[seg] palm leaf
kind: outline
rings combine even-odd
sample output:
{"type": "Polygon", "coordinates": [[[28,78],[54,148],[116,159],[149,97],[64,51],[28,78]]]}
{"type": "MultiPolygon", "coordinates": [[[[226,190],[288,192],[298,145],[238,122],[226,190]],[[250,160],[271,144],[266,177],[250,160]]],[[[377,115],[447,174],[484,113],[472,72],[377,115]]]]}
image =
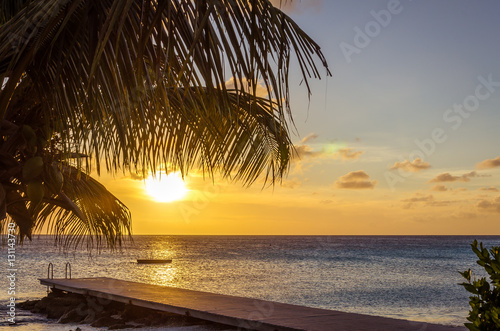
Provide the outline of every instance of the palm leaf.
{"type": "MultiPolygon", "coordinates": [[[[73,1],[53,0],[36,2],[4,25],[0,37],[0,75],[10,80],[0,94],[0,115],[8,112],[22,74],[26,74],[43,97],[44,106],[54,121],[55,130],[60,133],[64,151],[88,154],[107,163],[109,170],[116,170],[123,164],[131,166],[141,163],[154,165],[180,159],[172,139],[163,140],[159,137],[169,138],[170,134],[156,134],[156,126],[150,122],[168,113],[172,116],[195,117],[199,122],[214,123],[214,113],[237,122],[238,114],[230,111],[250,106],[243,86],[251,85],[254,90],[249,92],[255,97],[255,87],[261,82],[269,93],[267,105],[269,114],[285,129],[288,110],[288,86],[289,58],[294,52],[307,85],[308,77],[319,77],[314,56],[326,67],[325,61],[318,46],[283,13],[271,5],[269,1],[148,1],[73,1]],[[31,34],[26,35],[26,24],[17,24],[22,13],[33,25],[31,34]],[[235,91],[229,94],[224,84],[230,76],[235,78],[235,91]],[[14,45],[9,41],[8,35],[25,36],[14,45]],[[41,12],[45,14],[37,20],[28,18],[41,12]],[[155,152],[143,156],[144,148],[155,152]],[[186,103],[196,104],[195,108],[182,105],[186,103]],[[148,141],[153,133],[158,140],[148,141]],[[126,139],[129,134],[134,134],[134,139],[126,139]],[[163,146],[162,150],[151,146],[163,146]]],[[[276,160],[255,158],[248,168],[274,168],[276,160]]],[[[232,163],[237,154],[226,152],[226,158],[217,157],[218,162],[205,162],[206,170],[210,172],[213,164],[220,165],[222,161],[232,163]]],[[[191,135],[183,135],[187,140],[174,139],[177,146],[191,146],[201,149],[202,143],[190,144],[191,135]]],[[[238,177],[251,182],[255,171],[241,172],[238,177]]],[[[186,172],[193,160],[174,163],[186,172]]],[[[197,156],[203,149],[183,154],[197,156]]],[[[274,146],[263,146],[261,150],[274,151],[274,146]]],[[[270,140],[262,137],[258,141],[266,145],[270,140]]],[[[253,104],[265,105],[262,100],[255,100],[253,104]]],[[[247,109],[249,115],[254,109],[247,109]]]]}
{"type": "MultiPolygon", "coordinates": [[[[320,78],[317,62],[330,74],[321,49],[290,18],[266,0],[165,0],[17,0],[0,6],[0,109],[1,129],[0,154],[6,156],[0,164],[0,185],[17,197],[9,206],[0,194],[0,217],[11,212],[16,218],[21,236],[48,229],[65,247],[87,243],[88,248],[119,245],[124,235],[130,233],[130,215],[126,207],[100,184],[87,175],[95,164],[98,174],[102,167],[111,172],[121,171],[143,172],[164,167],[185,173],[193,168],[200,168],[211,176],[216,172],[251,185],[263,172],[267,181],[273,183],[286,175],[293,150],[288,125],[293,123],[289,106],[289,69],[292,57],[297,62],[310,95],[309,78],[320,78]],[[42,157],[45,165],[59,165],[65,179],[63,190],[54,185],[48,167],[36,181],[44,184],[45,193],[41,205],[29,202],[25,191],[29,184],[20,172],[23,165],[32,157],[42,157]],[[261,83],[267,92],[267,98],[257,97],[257,87],[261,83]],[[33,128],[32,138],[26,138],[21,129],[26,126],[33,128]],[[234,87],[225,86],[231,77],[234,87]]],[[[5,231],[6,217],[0,223],[0,231],[5,231]]]]}
{"type": "Polygon", "coordinates": [[[45,198],[40,212],[34,226],[34,232],[40,232],[44,231],[55,236],[56,241],[64,247],[78,247],[84,243],[89,251],[95,248],[99,249],[105,246],[112,248],[120,247],[122,242],[131,232],[131,215],[125,205],[112,194],[102,185],[94,179],[75,168],[64,164],[61,169],[65,180],[62,192],[55,196],[45,198]]]}

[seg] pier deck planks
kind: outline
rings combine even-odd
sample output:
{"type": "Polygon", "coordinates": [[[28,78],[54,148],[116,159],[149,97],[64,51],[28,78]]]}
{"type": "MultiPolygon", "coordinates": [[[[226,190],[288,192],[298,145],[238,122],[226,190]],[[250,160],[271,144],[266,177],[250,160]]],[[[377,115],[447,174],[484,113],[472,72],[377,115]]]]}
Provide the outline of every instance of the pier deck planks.
{"type": "Polygon", "coordinates": [[[260,330],[279,330],[358,331],[415,330],[438,331],[465,330],[465,328],[448,326],[366,315],[314,308],[247,298],[162,286],[146,284],[103,277],[97,278],[61,279],[40,279],[41,284],[65,291],[98,297],[162,311],[186,315],[205,320],[230,325],[241,328],[260,330]]]}

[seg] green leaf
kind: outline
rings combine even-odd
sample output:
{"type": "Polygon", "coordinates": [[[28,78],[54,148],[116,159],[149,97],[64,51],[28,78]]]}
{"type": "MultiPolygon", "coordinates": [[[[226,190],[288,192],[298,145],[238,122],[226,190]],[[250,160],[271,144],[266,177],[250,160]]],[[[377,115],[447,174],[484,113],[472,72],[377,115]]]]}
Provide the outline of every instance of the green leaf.
{"type": "Polygon", "coordinates": [[[22,175],[24,180],[26,181],[30,181],[36,178],[42,173],[43,169],[43,161],[42,157],[38,156],[36,156],[27,160],[24,165],[22,171],[22,175]]]}
{"type": "Polygon", "coordinates": [[[479,293],[475,286],[474,286],[470,284],[464,283],[462,284],[467,291],[473,294],[477,294],[478,295],[479,293]]]}
{"type": "Polygon", "coordinates": [[[10,217],[15,221],[19,229],[19,232],[21,243],[26,235],[31,241],[31,235],[35,221],[32,217],[26,206],[26,204],[22,196],[18,192],[14,190],[10,190],[7,194],[7,212],[10,217]]]}
{"type": "Polygon", "coordinates": [[[45,194],[45,192],[43,184],[41,180],[40,179],[36,180],[36,179],[29,182],[28,182],[26,191],[28,199],[31,201],[30,208],[32,212],[39,206],[42,201],[45,194]]]}
{"type": "Polygon", "coordinates": [[[469,269],[463,272],[459,272],[469,283],[471,279],[471,269],[469,269]]]}
{"type": "Polygon", "coordinates": [[[17,168],[13,167],[12,183],[25,185],[34,180],[43,180],[46,191],[35,226],[39,232],[45,223],[55,233],[81,239],[91,235],[96,244],[102,240],[111,245],[119,242],[120,235],[130,230],[130,216],[127,208],[108,191],[86,175],[93,170],[111,172],[149,172],[167,166],[184,174],[193,169],[202,169],[207,176],[219,175],[249,185],[261,179],[272,184],[279,182],[288,172],[294,151],[289,126],[293,126],[289,82],[290,61],[294,58],[301,73],[299,78],[310,95],[310,79],[331,74],[321,48],[296,23],[268,0],[259,0],[207,1],[78,0],[16,1],[2,2],[0,38],[0,77],[8,79],[0,91],[0,118],[23,128],[15,131],[17,136],[24,135],[21,143],[8,152],[15,162],[24,163],[21,177],[17,168]],[[62,164],[62,188],[59,174],[51,174],[48,166],[53,162],[62,164]],[[259,84],[267,95],[257,95],[259,84]]]}

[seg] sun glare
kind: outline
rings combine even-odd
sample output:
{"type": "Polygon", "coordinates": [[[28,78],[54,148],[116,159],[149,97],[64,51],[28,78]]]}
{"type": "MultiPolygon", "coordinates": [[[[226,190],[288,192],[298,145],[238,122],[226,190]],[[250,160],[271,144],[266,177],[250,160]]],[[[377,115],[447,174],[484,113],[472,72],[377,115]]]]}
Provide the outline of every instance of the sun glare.
{"type": "Polygon", "coordinates": [[[151,196],[155,201],[162,202],[171,202],[176,201],[181,199],[185,196],[188,190],[179,172],[171,173],[167,175],[163,174],[157,174],[155,179],[152,175],[145,180],[145,186],[147,194],[151,196]]]}

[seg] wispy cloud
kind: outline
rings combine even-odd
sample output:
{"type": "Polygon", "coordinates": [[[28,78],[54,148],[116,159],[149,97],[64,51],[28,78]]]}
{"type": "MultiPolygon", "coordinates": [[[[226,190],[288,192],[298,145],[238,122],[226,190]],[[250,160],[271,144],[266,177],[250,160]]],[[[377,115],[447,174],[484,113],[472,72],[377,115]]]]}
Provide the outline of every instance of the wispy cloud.
{"type": "Polygon", "coordinates": [[[425,202],[434,201],[434,196],[432,195],[427,195],[417,194],[413,197],[408,199],[401,200],[404,202],[425,202]]]}
{"type": "Polygon", "coordinates": [[[333,148],[324,146],[320,149],[316,150],[311,146],[310,142],[317,139],[320,136],[314,132],[309,134],[301,140],[300,144],[294,146],[298,155],[296,155],[299,159],[310,158],[325,157],[344,160],[355,160],[359,159],[361,155],[365,153],[365,151],[357,151],[351,148],[333,148]]]}
{"type": "Polygon", "coordinates": [[[290,189],[294,189],[300,187],[302,184],[302,182],[295,178],[293,178],[291,179],[283,180],[283,182],[281,184],[282,187],[290,189]]]}
{"type": "Polygon", "coordinates": [[[369,175],[364,171],[360,170],[358,171],[350,172],[347,174],[338,178],[334,185],[336,188],[345,189],[373,189],[378,182],[375,180],[371,180],[369,175]]]}
{"type": "Polygon", "coordinates": [[[406,160],[402,162],[395,162],[393,166],[389,169],[391,170],[395,170],[400,169],[407,172],[419,172],[423,170],[427,169],[431,167],[429,163],[428,162],[424,162],[421,158],[417,158],[412,161],[406,160]]]}
{"type": "Polygon", "coordinates": [[[311,133],[305,137],[301,140],[301,144],[305,144],[310,141],[315,140],[317,137],[318,139],[318,134],[317,134],[313,132],[314,133],[311,133]]]}
{"type": "Polygon", "coordinates": [[[296,145],[295,148],[297,158],[302,159],[311,158],[315,158],[320,157],[324,155],[324,152],[320,150],[321,151],[317,151],[313,149],[310,145],[296,145]]]}
{"type": "Polygon", "coordinates": [[[359,159],[362,154],[366,152],[362,151],[356,151],[350,148],[343,148],[341,149],[340,149],[334,154],[336,158],[339,158],[343,160],[343,161],[348,160],[354,160],[359,159]]]}
{"type": "Polygon", "coordinates": [[[448,189],[445,185],[441,185],[437,184],[431,188],[431,191],[436,191],[441,192],[448,191],[448,189]]]}
{"type": "Polygon", "coordinates": [[[497,199],[491,200],[482,200],[476,204],[476,207],[481,210],[493,212],[500,213],[500,197],[495,198],[497,199]]]}
{"type": "MultiPolygon", "coordinates": [[[[292,159],[293,164],[293,168],[292,173],[299,174],[314,164],[312,161],[320,158],[325,157],[326,153],[322,150],[315,150],[312,146],[305,144],[295,145],[295,152],[292,159]]],[[[317,135],[313,134],[310,134],[301,141],[306,142],[316,139],[317,135]]]]}
{"type": "Polygon", "coordinates": [[[444,207],[456,202],[457,201],[441,200],[436,200],[433,195],[424,195],[420,193],[416,193],[414,197],[406,199],[400,200],[405,203],[403,206],[404,209],[408,209],[412,208],[415,204],[423,204],[424,206],[437,207],[444,207]]]}
{"type": "Polygon", "coordinates": [[[301,160],[315,158],[320,157],[324,155],[324,151],[322,150],[314,150],[314,149],[311,145],[307,144],[307,143],[312,141],[318,138],[317,134],[313,132],[308,135],[302,139],[300,144],[294,146],[295,148],[296,154],[294,159],[297,160],[301,160]]]}
{"type": "Polygon", "coordinates": [[[499,189],[493,186],[489,186],[491,187],[485,187],[479,188],[479,190],[484,191],[496,192],[500,191],[499,189]]]}
{"type": "Polygon", "coordinates": [[[311,9],[319,11],[323,6],[323,0],[315,0],[301,1],[293,0],[295,1],[287,0],[271,0],[271,2],[274,6],[279,8],[284,11],[289,13],[294,12],[299,12],[303,11],[307,9],[311,9]]]}
{"type": "Polygon", "coordinates": [[[430,191],[441,192],[447,192],[445,191],[457,193],[467,191],[467,188],[461,187],[456,188],[450,187],[448,187],[444,185],[437,184],[430,188],[430,191]]]}
{"type": "Polygon", "coordinates": [[[437,176],[428,182],[429,183],[451,182],[469,182],[471,178],[478,177],[490,177],[490,175],[487,175],[479,174],[475,171],[474,171],[467,173],[460,176],[452,175],[449,173],[443,173],[437,176]]]}
{"type": "Polygon", "coordinates": [[[143,181],[144,180],[149,176],[149,173],[144,173],[146,174],[140,173],[134,173],[132,172],[127,175],[128,176],[123,177],[123,179],[127,179],[143,181]]]}
{"type": "MultiPolygon", "coordinates": [[[[224,82],[227,89],[233,89],[237,86],[247,92],[253,94],[253,88],[248,82],[244,81],[240,82],[235,80],[232,76],[228,81],[224,82]]],[[[269,92],[265,86],[258,83],[256,87],[255,85],[256,96],[260,97],[264,97],[268,96],[269,92]]]]}
{"type": "Polygon", "coordinates": [[[434,196],[432,195],[423,195],[419,193],[416,193],[414,197],[406,199],[400,200],[405,203],[403,206],[404,209],[409,209],[413,207],[415,203],[428,203],[434,201],[434,196]]]}
{"type": "Polygon", "coordinates": [[[500,167],[500,156],[493,159],[487,159],[477,164],[476,167],[478,169],[489,169],[493,168],[500,167]]]}
{"type": "Polygon", "coordinates": [[[366,152],[362,151],[357,151],[351,148],[336,146],[332,146],[335,144],[322,144],[312,143],[320,136],[313,132],[304,137],[299,144],[294,146],[295,150],[292,161],[293,163],[292,174],[300,174],[317,163],[326,160],[332,160],[339,159],[343,161],[353,161],[358,159],[366,152]]]}

